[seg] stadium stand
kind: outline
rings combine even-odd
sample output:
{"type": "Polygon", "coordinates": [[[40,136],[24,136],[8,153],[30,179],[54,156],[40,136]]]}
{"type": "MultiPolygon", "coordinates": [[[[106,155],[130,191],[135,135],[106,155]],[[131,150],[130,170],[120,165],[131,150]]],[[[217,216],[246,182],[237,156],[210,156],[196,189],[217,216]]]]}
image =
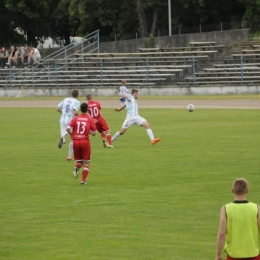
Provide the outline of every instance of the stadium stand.
{"type": "Polygon", "coordinates": [[[0,69],[0,86],[17,86],[50,87],[101,86],[113,86],[118,87],[122,79],[128,80],[129,87],[147,85],[156,86],[163,85],[200,85],[241,84],[253,84],[260,81],[260,52],[258,48],[260,41],[249,41],[239,43],[233,48],[222,45],[218,45],[217,42],[190,42],[189,46],[179,47],[157,48],[139,48],[139,52],[131,53],[110,53],[86,52],[80,51],[77,47],[74,51],[67,52],[66,57],[52,57],[45,59],[30,67],[22,69],[18,68],[0,69]]]}

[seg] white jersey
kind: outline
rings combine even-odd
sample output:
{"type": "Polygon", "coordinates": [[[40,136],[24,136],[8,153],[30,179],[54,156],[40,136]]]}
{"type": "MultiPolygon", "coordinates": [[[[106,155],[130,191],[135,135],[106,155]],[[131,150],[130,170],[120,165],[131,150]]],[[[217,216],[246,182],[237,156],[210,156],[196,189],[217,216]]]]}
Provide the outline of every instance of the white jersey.
{"type": "Polygon", "coordinates": [[[60,118],[60,124],[64,125],[68,125],[72,119],[75,115],[74,116],[73,110],[79,111],[78,110],[80,106],[80,102],[75,98],[71,97],[70,98],[66,98],[61,102],[58,105],[58,107],[62,110],[62,114],[60,118]]]}
{"type": "Polygon", "coordinates": [[[138,115],[138,106],[135,98],[130,94],[126,94],[127,97],[126,100],[127,114],[127,116],[133,116],[138,115]],[[127,98],[129,98],[132,100],[130,101],[129,102],[127,98]]]}
{"type": "Polygon", "coordinates": [[[125,95],[128,94],[129,91],[126,86],[122,85],[119,89],[120,93],[120,95],[123,94],[125,95]]]}
{"type": "Polygon", "coordinates": [[[33,54],[35,54],[36,58],[41,59],[41,57],[40,53],[38,49],[34,48],[31,52],[33,54]]]}

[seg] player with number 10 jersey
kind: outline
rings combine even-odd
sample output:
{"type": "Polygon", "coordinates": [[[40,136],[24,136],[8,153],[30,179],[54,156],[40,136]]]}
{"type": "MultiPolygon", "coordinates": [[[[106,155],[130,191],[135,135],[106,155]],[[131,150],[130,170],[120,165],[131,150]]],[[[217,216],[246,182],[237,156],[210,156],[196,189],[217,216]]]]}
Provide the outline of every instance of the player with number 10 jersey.
{"type": "Polygon", "coordinates": [[[97,129],[98,132],[101,133],[101,139],[102,137],[104,147],[113,148],[112,145],[110,130],[110,129],[106,121],[102,116],[100,110],[101,110],[101,106],[99,102],[94,100],[93,99],[91,94],[87,94],[86,97],[86,98],[88,102],[88,112],[90,116],[94,119],[97,129]],[[104,139],[107,139],[107,143],[106,145],[106,140],[104,139]]]}

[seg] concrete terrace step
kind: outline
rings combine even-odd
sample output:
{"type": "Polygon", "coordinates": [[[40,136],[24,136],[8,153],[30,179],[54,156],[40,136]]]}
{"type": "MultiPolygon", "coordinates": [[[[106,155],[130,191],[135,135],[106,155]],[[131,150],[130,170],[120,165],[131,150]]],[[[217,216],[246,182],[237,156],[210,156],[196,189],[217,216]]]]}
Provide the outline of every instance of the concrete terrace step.
{"type": "Polygon", "coordinates": [[[219,85],[251,85],[260,82],[260,80],[244,80],[243,82],[238,80],[229,81],[221,80],[213,82],[211,81],[198,81],[196,80],[195,84],[193,83],[195,82],[181,82],[176,84],[179,85],[184,85],[188,84],[191,85],[197,85],[195,86],[202,85],[206,85],[210,86],[219,85]]]}
{"type": "MultiPolygon", "coordinates": [[[[209,77],[205,76],[207,77],[196,77],[196,81],[205,81],[203,80],[212,81],[219,81],[225,79],[227,81],[237,80],[241,80],[241,76],[228,76],[226,77],[224,76],[220,78],[221,77],[209,77]]],[[[260,76],[244,76],[243,79],[246,80],[254,80],[252,79],[257,80],[255,79],[259,80],[260,80],[260,76]]],[[[185,80],[189,80],[192,81],[194,80],[193,77],[186,77],[185,80]]]]}

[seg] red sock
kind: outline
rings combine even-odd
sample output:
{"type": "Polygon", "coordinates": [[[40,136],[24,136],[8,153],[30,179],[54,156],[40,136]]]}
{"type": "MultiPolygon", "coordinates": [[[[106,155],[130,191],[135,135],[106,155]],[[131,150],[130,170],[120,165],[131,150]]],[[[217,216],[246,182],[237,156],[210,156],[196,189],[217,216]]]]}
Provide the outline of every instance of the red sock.
{"type": "Polygon", "coordinates": [[[89,172],[89,167],[88,166],[84,166],[82,173],[82,181],[85,182],[89,172]]]}
{"type": "Polygon", "coordinates": [[[110,139],[112,139],[110,134],[107,134],[107,140],[109,145],[112,145],[112,140],[110,139]]]}
{"type": "Polygon", "coordinates": [[[101,137],[104,141],[105,137],[105,134],[103,133],[101,133],[101,137]]]}

